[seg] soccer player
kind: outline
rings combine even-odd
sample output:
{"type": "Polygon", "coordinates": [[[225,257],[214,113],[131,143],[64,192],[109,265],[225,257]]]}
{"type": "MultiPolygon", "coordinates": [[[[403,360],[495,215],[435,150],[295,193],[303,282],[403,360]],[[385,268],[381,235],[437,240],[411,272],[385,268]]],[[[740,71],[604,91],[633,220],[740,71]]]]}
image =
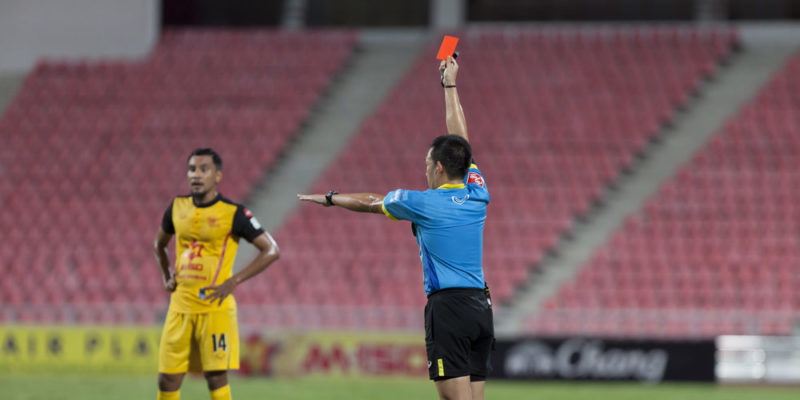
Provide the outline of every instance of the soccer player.
{"type": "Polygon", "coordinates": [[[154,253],[162,272],[165,290],[172,293],[159,348],[158,400],[176,400],[180,398],[180,387],[186,371],[203,372],[213,400],[230,400],[231,396],[226,370],[239,368],[239,343],[234,290],[238,285],[261,272],[279,258],[279,249],[273,238],[263,230],[249,210],[223,197],[216,189],[222,177],[222,160],[214,150],[206,148],[193,151],[188,158],[188,177],[191,195],[175,197],[165,213],[154,243],[154,253]],[[261,251],[248,265],[236,274],[232,273],[235,255],[241,237],[250,242],[261,251]],[[172,236],[177,234],[175,272],[170,272],[167,246],[172,236]]]}
{"type": "Polygon", "coordinates": [[[355,212],[385,213],[391,220],[410,220],[419,247],[423,270],[425,291],[428,297],[425,313],[426,346],[430,378],[434,381],[441,399],[474,400],[483,399],[485,378],[488,372],[489,356],[494,343],[493,317],[482,265],[483,229],[490,197],[485,182],[472,157],[464,116],[456,88],[457,62],[449,56],[439,67],[444,89],[446,108],[446,125],[451,134],[436,137],[428,150],[425,161],[428,190],[420,191],[398,189],[384,196],[370,193],[340,194],[332,190],[328,194],[298,195],[298,199],[326,206],[338,206],[355,212]]]}

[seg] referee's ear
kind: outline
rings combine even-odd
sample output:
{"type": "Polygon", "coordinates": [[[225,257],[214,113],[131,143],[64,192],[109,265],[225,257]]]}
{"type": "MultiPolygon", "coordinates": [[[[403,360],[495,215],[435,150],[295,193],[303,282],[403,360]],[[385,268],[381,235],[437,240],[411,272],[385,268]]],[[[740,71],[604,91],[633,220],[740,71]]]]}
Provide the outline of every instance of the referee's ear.
{"type": "Polygon", "coordinates": [[[217,168],[215,175],[215,183],[218,184],[219,184],[222,178],[223,173],[222,170],[218,169],[217,168]]]}
{"type": "Polygon", "coordinates": [[[439,174],[443,175],[443,177],[449,180],[450,178],[448,174],[441,161],[437,161],[436,169],[436,173],[439,174]]]}

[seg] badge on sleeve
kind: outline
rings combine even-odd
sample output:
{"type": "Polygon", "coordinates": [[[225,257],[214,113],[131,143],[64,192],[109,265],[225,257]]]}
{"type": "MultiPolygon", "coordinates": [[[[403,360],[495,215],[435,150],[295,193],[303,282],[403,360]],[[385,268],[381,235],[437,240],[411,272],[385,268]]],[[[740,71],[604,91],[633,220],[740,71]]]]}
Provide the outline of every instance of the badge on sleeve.
{"type": "Polygon", "coordinates": [[[248,217],[250,222],[254,229],[261,229],[261,225],[253,215],[250,210],[249,210],[245,208],[244,210],[244,214],[248,217]]]}
{"type": "Polygon", "coordinates": [[[485,185],[483,178],[478,173],[474,172],[469,172],[468,176],[468,180],[467,183],[473,183],[477,184],[482,187],[486,186],[485,185]]]}

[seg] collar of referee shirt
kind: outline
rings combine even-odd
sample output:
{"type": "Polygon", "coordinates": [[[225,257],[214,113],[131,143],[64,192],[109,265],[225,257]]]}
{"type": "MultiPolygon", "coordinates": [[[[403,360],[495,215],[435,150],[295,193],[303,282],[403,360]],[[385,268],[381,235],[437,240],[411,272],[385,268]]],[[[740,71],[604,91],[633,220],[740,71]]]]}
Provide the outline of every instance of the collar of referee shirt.
{"type": "Polygon", "coordinates": [[[461,183],[459,184],[444,184],[438,187],[437,189],[458,189],[465,188],[465,184],[461,183]]]}

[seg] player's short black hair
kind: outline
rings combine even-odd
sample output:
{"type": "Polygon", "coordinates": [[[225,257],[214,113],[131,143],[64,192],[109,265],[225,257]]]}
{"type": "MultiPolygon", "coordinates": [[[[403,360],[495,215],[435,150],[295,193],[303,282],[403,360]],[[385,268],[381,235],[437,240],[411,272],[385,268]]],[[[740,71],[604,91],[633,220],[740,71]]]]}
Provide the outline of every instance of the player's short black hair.
{"type": "Polygon", "coordinates": [[[217,170],[222,170],[222,160],[217,152],[210,148],[197,148],[191,153],[187,159],[187,163],[193,156],[211,156],[214,164],[217,170]]]}
{"type": "Polygon", "coordinates": [[[465,177],[472,161],[472,154],[471,147],[468,141],[461,137],[453,134],[449,134],[436,137],[431,144],[431,158],[434,163],[441,162],[449,178],[453,179],[465,177]]]}

